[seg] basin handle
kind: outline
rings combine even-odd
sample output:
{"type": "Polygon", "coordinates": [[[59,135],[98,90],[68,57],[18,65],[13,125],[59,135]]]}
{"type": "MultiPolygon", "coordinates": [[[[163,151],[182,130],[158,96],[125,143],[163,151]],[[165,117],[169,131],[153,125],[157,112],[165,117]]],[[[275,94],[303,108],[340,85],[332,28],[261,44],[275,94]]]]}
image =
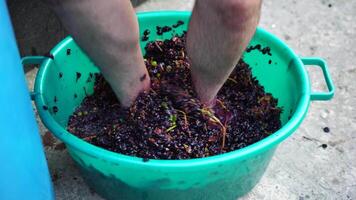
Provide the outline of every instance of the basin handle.
{"type": "Polygon", "coordinates": [[[316,66],[321,68],[323,73],[324,79],[326,82],[326,86],[327,84],[328,91],[324,92],[315,92],[311,91],[310,95],[310,99],[313,101],[315,100],[324,101],[332,99],[334,95],[334,85],[331,78],[327,65],[326,61],[321,58],[317,57],[303,57],[301,59],[305,67],[306,66],[316,66]]]}
{"type": "MultiPolygon", "coordinates": [[[[50,59],[50,58],[43,56],[26,56],[21,59],[21,61],[23,66],[30,64],[39,64],[39,65],[43,63],[44,60],[49,59],[50,59]]],[[[36,93],[32,91],[33,92],[30,92],[31,101],[32,100],[34,100],[36,95],[36,93]]]]}

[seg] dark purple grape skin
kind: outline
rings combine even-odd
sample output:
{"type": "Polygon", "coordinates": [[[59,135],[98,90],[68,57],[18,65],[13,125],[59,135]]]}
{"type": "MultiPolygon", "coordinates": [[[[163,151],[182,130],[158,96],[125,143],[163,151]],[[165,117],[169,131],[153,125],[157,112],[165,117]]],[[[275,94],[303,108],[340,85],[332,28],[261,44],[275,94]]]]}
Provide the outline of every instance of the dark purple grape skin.
{"type": "MultiPolygon", "coordinates": [[[[270,135],[281,127],[280,115],[283,110],[277,106],[278,101],[271,94],[265,93],[264,89],[252,75],[249,65],[242,60],[239,61],[234,70],[216,97],[216,105],[212,108],[208,108],[199,101],[193,87],[190,72],[190,65],[185,48],[186,34],[180,36],[176,35],[169,40],[149,42],[146,45],[145,63],[151,80],[151,89],[140,94],[130,108],[122,108],[110,86],[100,74],[95,74],[94,94],[86,97],[70,118],[67,127],[68,131],[90,143],[109,150],[127,155],[141,157],[143,162],[147,162],[151,159],[184,159],[206,157],[240,149],[258,141],[270,135]]],[[[248,50],[259,50],[267,56],[270,54],[270,48],[257,45],[248,50]]],[[[170,31],[168,27],[156,27],[159,34],[170,31]]],[[[145,31],[143,40],[148,40],[149,31],[145,31]]],[[[147,75],[142,75],[137,81],[143,81],[147,75]]],[[[77,79],[81,78],[77,73],[77,79]]],[[[74,98],[78,97],[74,93],[74,98]]]]}

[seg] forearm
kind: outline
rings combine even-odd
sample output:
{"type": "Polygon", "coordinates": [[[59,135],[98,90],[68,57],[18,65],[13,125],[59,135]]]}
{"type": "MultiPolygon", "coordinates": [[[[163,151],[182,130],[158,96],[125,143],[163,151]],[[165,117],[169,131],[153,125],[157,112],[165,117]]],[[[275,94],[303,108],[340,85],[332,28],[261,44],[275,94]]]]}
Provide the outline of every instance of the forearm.
{"type": "Polygon", "coordinates": [[[103,1],[91,0],[48,0],[60,18],[62,22],[79,45],[89,56],[101,70],[104,76],[109,82],[122,103],[126,106],[130,104],[139,92],[149,87],[149,79],[139,47],[139,37],[138,26],[135,14],[130,1],[128,0],[107,0],[103,1]],[[146,79],[141,82],[140,79],[145,74],[147,74],[146,79]]]}
{"type": "Polygon", "coordinates": [[[220,1],[210,0],[197,0],[193,13],[192,19],[190,23],[188,34],[188,53],[191,59],[193,80],[198,94],[203,102],[209,102],[214,98],[216,94],[228,77],[237,63],[255,31],[259,19],[261,0],[224,0],[220,1]]]}

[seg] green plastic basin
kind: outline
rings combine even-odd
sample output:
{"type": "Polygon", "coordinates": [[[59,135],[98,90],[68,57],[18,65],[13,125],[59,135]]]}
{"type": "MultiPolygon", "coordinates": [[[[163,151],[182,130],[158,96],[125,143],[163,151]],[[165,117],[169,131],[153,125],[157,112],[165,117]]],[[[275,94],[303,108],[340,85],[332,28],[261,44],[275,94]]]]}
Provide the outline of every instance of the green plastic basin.
{"type": "MultiPolygon", "coordinates": [[[[140,158],[115,153],[92,145],[66,131],[66,127],[69,117],[85,97],[93,93],[93,81],[88,73],[99,71],[86,55],[81,51],[72,38],[68,37],[58,44],[51,52],[55,59],[43,57],[26,57],[22,60],[24,64],[36,63],[41,65],[36,78],[34,91],[32,96],[35,101],[40,117],[47,128],[66,145],[69,153],[78,165],[87,182],[97,193],[108,199],[120,199],[129,200],[148,199],[152,200],[167,199],[173,200],[208,199],[234,199],[247,193],[256,185],[265,171],[279,143],[292,134],[298,127],[304,118],[311,100],[327,100],[333,98],[334,88],[327,69],[326,63],[320,58],[300,58],[282,41],[265,30],[258,28],[250,45],[259,44],[263,47],[270,46],[272,57],[255,50],[244,54],[244,59],[252,68],[253,74],[265,88],[269,92],[279,99],[279,104],[284,110],[281,117],[283,127],[268,137],[254,144],[242,149],[220,155],[205,158],[185,160],[150,160],[146,163],[140,158]],[[305,69],[306,65],[317,66],[323,70],[325,78],[329,91],[318,93],[311,92],[309,79],[305,69]],[[81,73],[81,78],[76,82],[76,72],[81,73]],[[67,55],[67,49],[71,49],[70,55],[67,55]],[[42,107],[47,105],[48,109],[42,107]]],[[[190,12],[165,11],[167,12],[151,12],[137,14],[141,33],[146,29],[151,29],[150,39],[164,39],[172,37],[172,32],[164,33],[163,36],[155,35],[156,25],[174,25],[179,19],[186,23],[174,30],[176,34],[185,31],[190,17],[190,12]]],[[[142,41],[141,46],[146,44],[142,41]]]]}

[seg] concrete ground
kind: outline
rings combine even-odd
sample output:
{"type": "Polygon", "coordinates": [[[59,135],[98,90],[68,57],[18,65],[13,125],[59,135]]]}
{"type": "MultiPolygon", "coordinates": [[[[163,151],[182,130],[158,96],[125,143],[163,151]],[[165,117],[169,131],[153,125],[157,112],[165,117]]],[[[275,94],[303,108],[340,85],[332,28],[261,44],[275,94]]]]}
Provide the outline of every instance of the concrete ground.
{"type": "MultiPolygon", "coordinates": [[[[313,102],[306,118],[303,123],[293,135],[280,145],[274,157],[260,183],[248,194],[241,199],[329,199],[356,199],[356,82],[356,49],[356,1],[344,0],[292,0],[288,1],[280,0],[264,1],[260,26],[275,34],[286,42],[299,56],[319,56],[327,60],[332,77],[336,87],[336,93],[334,99],[328,102],[313,102]],[[329,134],[323,131],[324,126],[330,128],[329,134]],[[326,144],[327,148],[322,148],[321,144],[326,144]]],[[[9,5],[18,41],[22,55],[44,54],[67,34],[54,15],[38,0],[29,1],[23,0],[10,0],[9,5]]],[[[62,144],[51,136],[47,130],[38,119],[46,151],[49,167],[51,172],[57,199],[89,199],[96,200],[101,198],[85,184],[73,162],[68,155],[62,144]]],[[[168,9],[187,10],[192,9],[193,1],[187,0],[151,0],[137,7],[137,11],[160,10],[168,9]]],[[[324,81],[320,72],[312,69],[310,76],[315,90],[325,90],[324,81]]],[[[32,85],[36,69],[26,69],[30,85],[32,85]]]]}

